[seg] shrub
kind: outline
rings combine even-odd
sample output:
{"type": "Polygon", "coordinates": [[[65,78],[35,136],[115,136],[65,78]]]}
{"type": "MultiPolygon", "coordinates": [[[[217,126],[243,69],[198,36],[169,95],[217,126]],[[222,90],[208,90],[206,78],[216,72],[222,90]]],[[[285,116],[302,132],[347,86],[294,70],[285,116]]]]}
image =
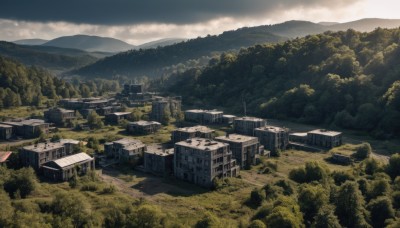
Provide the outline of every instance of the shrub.
{"type": "Polygon", "coordinates": [[[372,152],[372,149],[369,143],[363,143],[362,145],[358,147],[355,154],[353,155],[355,158],[363,160],[364,159],[369,158],[372,152]]]}

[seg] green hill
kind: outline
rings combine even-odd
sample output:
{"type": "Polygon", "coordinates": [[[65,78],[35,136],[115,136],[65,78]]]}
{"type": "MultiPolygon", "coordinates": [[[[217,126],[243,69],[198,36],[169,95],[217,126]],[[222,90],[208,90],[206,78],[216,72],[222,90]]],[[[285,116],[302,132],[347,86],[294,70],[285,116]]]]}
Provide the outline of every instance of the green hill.
{"type": "Polygon", "coordinates": [[[378,29],[368,33],[362,33],[351,30],[344,32],[327,32],[323,34],[309,36],[273,45],[259,45],[243,50],[238,54],[223,54],[219,59],[215,59],[209,67],[189,70],[182,74],[171,76],[168,81],[162,80],[154,82],[169,92],[182,95],[185,103],[202,107],[208,106],[225,107],[238,114],[242,114],[242,99],[246,100],[248,113],[267,118],[287,119],[300,122],[371,131],[375,137],[388,137],[399,136],[400,130],[400,66],[398,60],[400,56],[400,29],[378,29]]]}

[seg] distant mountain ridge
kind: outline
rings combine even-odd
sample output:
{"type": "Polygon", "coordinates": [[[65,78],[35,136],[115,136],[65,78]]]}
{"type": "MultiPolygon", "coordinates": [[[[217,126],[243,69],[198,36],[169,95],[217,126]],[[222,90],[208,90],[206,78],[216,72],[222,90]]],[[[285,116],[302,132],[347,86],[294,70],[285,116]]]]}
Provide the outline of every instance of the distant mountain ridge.
{"type": "Polygon", "coordinates": [[[49,46],[65,48],[71,48],[78,49],[91,52],[108,52],[115,53],[129,50],[134,48],[135,46],[114,38],[94,36],[84,35],[75,35],[71,36],[65,36],[54,39],[42,44],[44,46],[49,46]]]}
{"type": "Polygon", "coordinates": [[[24,39],[20,40],[12,41],[13,43],[21,45],[41,45],[49,41],[50,40],[40,39],[24,39]]]}

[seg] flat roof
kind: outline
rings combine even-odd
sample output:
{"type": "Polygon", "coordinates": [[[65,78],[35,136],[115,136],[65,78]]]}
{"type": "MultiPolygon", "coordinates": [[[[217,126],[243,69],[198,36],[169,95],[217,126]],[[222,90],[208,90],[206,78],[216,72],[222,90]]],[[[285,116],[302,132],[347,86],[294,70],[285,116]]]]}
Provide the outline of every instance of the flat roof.
{"type": "Polygon", "coordinates": [[[137,125],[141,126],[154,125],[154,124],[157,125],[161,125],[161,123],[154,121],[149,121],[139,120],[141,121],[130,122],[129,125],[137,125]]]}
{"type": "Polygon", "coordinates": [[[292,133],[288,134],[291,135],[301,137],[306,137],[307,135],[307,133],[305,132],[294,132],[296,133],[292,133]]]}
{"type": "Polygon", "coordinates": [[[86,161],[91,161],[94,159],[87,154],[82,152],[77,154],[72,155],[62,158],[52,161],[59,166],[61,168],[67,167],[75,164],[78,163],[86,161]]]}
{"type": "Polygon", "coordinates": [[[316,134],[317,134],[329,136],[336,136],[342,134],[342,132],[331,131],[323,129],[315,129],[317,130],[310,131],[307,133],[316,134]]]}
{"type": "Polygon", "coordinates": [[[187,140],[176,143],[176,145],[187,147],[200,150],[214,150],[228,146],[229,146],[229,144],[209,139],[199,138],[193,138],[191,139],[187,139],[187,140]]]}
{"type": "Polygon", "coordinates": [[[202,113],[205,111],[201,109],[193,109],[191,110],[187,110],[184,112],[198,113],[202,113]]]}
{"type": "Polygon", "coordinates": [[[79,140],[69,139],[60,139],[60,143],[67,144],[67,143],[70,144],[77,144],[75,145],[79,144],[80,141],[79,140]]]}
{"type": "Polygon", "coordinates": [[[232,142],[246,142],[251,140],[258,139],[257,137],[248,136],[244,135],[236,134],[228,134],[230,135],[216,137],[215,139],[218,140],[220,140],[232,142]]]}
{"type": "Polygon", "coordinates": [[[245,121],[265,121],[264,119],[255,117],[236,117],[235,120],[236,122],[236,120],[245,121]]]}
{"type": "Polygon", "coordinates": [[[274,126],[267,125],[269,126],[265,126],[258,128],[256,128],[255,131],[259,130],[261,131],[276,132],[287,131],[287,129],[285,128],[274,126]]]}
{"type": "Polygon", "coordinates": [[[108,115],[117,115],[118,116],[131,114],[131,112],[115,112],[108,115]]]}
{"type": "Polygon", "coordinates": [[[138,143],[142,143],[141,141],[136,139],[130,138],[125,138],[111,142],[113,143],[125,145],[138,143]]]}
{"type": "Polygon", "coordinates": [[[188,132],[201,132],[210,133],[214,132],[214,130],[207,127],[208,126],[197,125],[197,126],[181,128],[176,129],[175,131],[188,132]]]}
{"type": "Polygon", "coordinates": [[[22,148],[25,150],[39,153],[41,152],[50,151],[56,149],[65,147],[64,146],[64,144],[59,142],[53,143],[49,142],[51,143],[42,143],[26,146],[22,148]]]}
{"type": "Polygon", "coordinates": [[[227,115],[223,115],[223,117],[228,118],[237,118],[235,117],[237,116],[233,115],[225,114],[227,115]]]}
{"type": "Polygon", "coordinates": [[[166,148],[164,145],[160,144],[152,144],[147,146],[147,151],[145,151],[145,153],[152,154],[156,155],[163,156],[173,155],[174,153],[174,148],[166,148]]]}
{"type": "Polygon", "coordinates": [[[6,125],[16,126],[31,125],[38,125],[45,124],[45,121],[40,119],[28,119],[24,120],[12,121],[7,121],[1,122],[1,124],[6,125]]]}
{"type": "Polygon", "coordinates": [[[12,128],[12,126],[10,125],[4,124],[0,124],[0,128],[12,128]]]}
{"type": "Polygon", "coordinates": [[[63,113],[67,113],[76,112],[74,110],[70,110],[62,108],[54,108],[47,110],[50,111],[57,111],[63,113]]]}

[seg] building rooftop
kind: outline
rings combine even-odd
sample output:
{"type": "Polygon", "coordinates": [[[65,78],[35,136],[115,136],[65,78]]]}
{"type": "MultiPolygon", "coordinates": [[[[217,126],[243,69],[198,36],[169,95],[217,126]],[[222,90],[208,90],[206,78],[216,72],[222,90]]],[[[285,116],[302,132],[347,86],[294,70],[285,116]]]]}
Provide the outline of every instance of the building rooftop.
{"type": "Polygon", "coordinates": [[[55,164],[61,168],[67,167],[75,164],[78,163],[86,161],[91,161],[94,159],[87,154],[82,152],[77,154],[72,155],[59,159],[53,161],[55,164]]]}
{"type": "Polygon", "coordinates": [[[204,111],[205,110],[197,109],[193,109],[191,110],[187,110],[184,112],[197,113],[203,113],[204,111]]]}
{"type": "Polygon", "coordinates": [[[132,113],[130,112],[115,112],[108,115],[118,115],[116,116],[128,115],[132,113]]]}
{"type": "Polygon", "coordinates": [[[176,129],[175,131],[188,132],[199,132],[210,133],[214,132],[214,130],[209,128],[205,126],[199,125],[197,125],[197,126],[181,128],[176,129]]]}
{"type": "Polygon", "coordinates": [[[76,111],[72,110],[69,110],[62,108],[55,108],[47,110],[50,111],[55,111],[63,113],[71,113],[76,111]]]}
{"type": "Polygon", "coordinates": [[[235,115],[231,115],[225,114],[227,115],[223,115],[223,117],[228,118],[236,118],[236,116],[235,115]]]}
{"type": "Polygon", "coordinates": [[[210,114],[214,115],[219,114],[223,114],[223,112],[222,111],[214,110],[206,110],[205,109],[204,114],[210,114]]]}
{"type": "Polygon", "coordinates": [[[245,142],[256,139],[258,138],[256,137],[249,136],[237,134],[228,134],[230,135],[216,137],[216,140],[220,140],[232,142],[238,142],[240,143],[245,142]]]}
{"type": "Polygon", "coordinates": [[[307,135],[307,133],[305,132],[294,132],[296,133],[292,133],[288,134],[291,135],[301,137],[306,137],[307,135]]]}
{"type": "Polygon", "coordinates": [[[6,151],[4,152],[0,152],[0,163],[2,163],[6,162],[7,158],[8,159],[12,153],[11,151],[6,151]]]}
{"type": "Polygon", "coordinates": [[[235,120],[244,121],[265,121],[265,120],[260,118],[254,117],[236,117],[235,120]]]}
{"type": "Polygon", "coordinates": [[[224,147],[229,146],[229,144],[216,141],[208,139],[200,138],[193,138],[191,139],[187,139],[187,140],[176,143],[176,145],[193,148],[195,149],[202,150],[216,150],[224,147]]]}
{"type": "Polygon", "coordinates": [[[26,150],[39,153],[56,149],[65,147],[64,146],[64,144],[59,142],[53,143],[49,142],[51,143],[42,143],[26,146],[22,148],[25,150],[26,150]]]}
{"type": "Polygon", "coordinates": [[[63,144],[73,144],[77,145],[81,142],[79,140],[69,139],[60,139],[60,140],[59,142],[63,144]]]}
{"type": "Polygon", "coordinates": [[[117,144],[127,145],[131,144],[142,143],[141,141],[136,139],[130,138],[122,138],[124,139],[117,140],[112,142],[112,143],[117,144]]]}
{"type": "Polygon", "coordinates": [[[174,148],[166,148],[164,145],[160,144],[152,144],[147,146],[147,151],[144,153],[152,154],[156,155],[163,156],[173,155],[174,153],[174,148]]]}
{"type": "Polygon", "coordinates": [[[161,125],[161,123],[154,121],[147,121],[139,120],[141,121],[131,122],[130,121],[129,125],[135,125],[142,126],[155,125],[153,124],[157,125],[161,125]]]}
{"type": "Polygon", "coordinates": [[[0,123],[0,128],[12,128],[12,126],[11,125],[1,124],[0,123]]]}
{"type": "Polygon", "coordinates": [[[265,131],[279,133],[277,132],[287,131],[288,129],[280,127],[274,126],[264,126],[262,127],[254,129],[256,130],[265,131]]]}
{"type": "Polygon", "coordinates": [[[31,125],[35,126],[36,125],[40,125],[45,123],[45,121],[40,119],[29,119],[25,120],[18,120],[10,121],[0,122],[4,125],[19,126],[27,125],[31,125]]]}
{"type": "Polygon", "coordinates": [[[331,131],[323,129],[317,129],[315,130],[307,132],[313,134],[318,134],[328,136],[336,136],[342,134],[342,132],[331,131]]]}

